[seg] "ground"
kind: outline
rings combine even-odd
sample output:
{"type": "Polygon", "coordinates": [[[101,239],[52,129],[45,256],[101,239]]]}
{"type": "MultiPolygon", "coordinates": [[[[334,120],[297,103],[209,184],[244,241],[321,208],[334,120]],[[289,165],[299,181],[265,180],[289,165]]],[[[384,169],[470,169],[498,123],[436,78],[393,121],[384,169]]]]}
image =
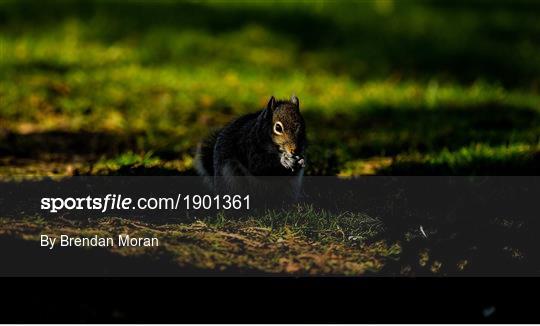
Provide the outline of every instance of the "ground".
{"type": "MultiPolygon", "coordinates": [[[[0,4],[0,175],[3,179],[83,175],[194,175],[193,160],[195,145],[209,133],[236,116],[261,108],[272,94],[283,99],[294,93],[299,97],[309,139],[307,174],[352,177],[362,175],[537,175],[540,168],[540,60],[538,4],[532,1],[454,2],[399,1],[248,3],[221,2],[53,1],[42,7],[37,1],[4,0],[0,4]]],[[[269,273],[356,275],[375,272],[407,273],[425,269],[429,273],[443,273],[460,265],[464,271],[475,262],[465,258],[425,263],[433,243],[417,244],[408,257],[404,253],[409,241],[406,235],[419,226],[413,222],[395,235],[389,234],[393,221],[370,215],[369,221],[379,220],[377,232],[364,232],[364,218],[343,219],[343,215],[317,211],[305,217],[299,210],[296,223],[273,221],[274,215],[223,220],[211,216],[201,221],[180,221],[167,225],[107,218],[86,223],[27,216],[23,221],[7,216],[1,218],[3,236],[31,240],[44,229],[66,228],[66,232],[133,230],[163,234],[172,242],[156,256],[183,268],[212,271],[225,269],[269,273]]],[[[527,249],[497,243],[488,248],[498,253],[511,253],[510,265],[520,270],[527,249]]],[[[518,222],[497,224],[519,233],[518,222]]],[[[157,253],[118,252],[118,255],[152,256],[157,253]]]]}

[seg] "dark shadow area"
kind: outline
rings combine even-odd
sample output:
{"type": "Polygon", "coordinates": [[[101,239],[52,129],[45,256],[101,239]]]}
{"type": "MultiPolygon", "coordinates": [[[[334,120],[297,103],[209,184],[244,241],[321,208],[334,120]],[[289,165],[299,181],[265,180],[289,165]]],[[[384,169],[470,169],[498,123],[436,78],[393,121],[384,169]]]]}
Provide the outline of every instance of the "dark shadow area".
{"type": "Polygon", "coordinates": [[[174,169],[170,168],[158,167],[148,167],[140,165],[134,165],[130,166],[124,166],[117,170],[106,173],[102,173],[99,175],[115,176],[113,175],[124,176],[196,176],[197,174],[194,169],[190,169],[185,171],[181,171],[174,169]]]}
{"type": "MultiPolygon", "coordinates": [[[[540,35],[535,19],[540,8],[536,1],[521,1],[517,4],[500,1],[487,2],[483,1],[461,2],[446,4],[439,1],[395,2],[389,15],[378,12],[373,2],[357,2],[333,3],[319,11],[304,9],[300,6],[287,8],[250,5],[246,6],[230,5],[212,6],[202,3],[169,2],[75,1],[53,1],[44,6],[35,1],[13,1],[0,5],[0,16],[6,30],[48,28],[66,20],[75,18],[93,27],[89,37],[108,43],[120,41],[142,42],[139,46],[147,46],[141,39],[148,31],[161,30],[177,34],[185,30],[202,30],[214,35],[229,32],[251,25],[259,25],[293,42],[301,53],[315,51],[328,70],[362,79],[387,77],[390,73],[428,79],[435,75],[466,82],[483,78],[510,86],[530,86],[539,82],[540,63],[535,57],[535,41],[540,35]],[[504,13],[506,23],[499,20],[504,13]]],[[[177,61],[203,64],[209,58],[198,51],[192,51],[192,56],[177,58],[166,44],[148,50],[151,54],[145,59],[150,65],[177,61]]],[[[299,58],[298,64],[305,62],[299,58]]]]}
{"type": "MultiPolygon", "coordinates": [[[[142,175],[169,176],[192,175],[196,174],[194,169],[180,170],[173,168],[161,166],[146,166],[140,163],[124,164],[115,169],[101,168],[97,171],[92,170],[96,163],[105,158],[113,158],[124,153],[147,151],[157,148],[144,143],[147,138],[146,134],[122,134],[102,132],[93,132],[81,131],[75,132],[57,131],[22,134],[11,132],[0,137],[0,158],[5,157],[6,161],[0,164],[12,168],[34,167],[40,170],[46,170],[49,163],[63,164],[82,163],[84,168],[72,170],[72,175],[89,175],[96,174],[104,176],[109,175],[142,175]]],[[[157,157],[168,159],[178,159],[181,154],[166,148],[157,151],[157,157]]],[[[166,143],[174,143],[176,139],[166,139],[166,143]]]]}
{"type": "Polygon", "coordinates": [[[394,160],[390,166],[383,166],[376,169],[378,174],[413,175],[469,175],[473,174],[488,175],[525,175],[538,173],[538,151],[512,152],[512,144],[524,144],[534,146],[540,143],[540,113],[532,109],[508,106],[493,103],[466,107],[415,108],[395,107],[374,107],[367,109],[359,109],[353,112],[325,115],[316,110],[303,112],[307,125],[309,143],[308,152],[309,163],[307,173],[311,175],[332,175],[339,171],[347,161],[369,158],[375,156],[394,156],[402,154],[431,154],[436,159],[416,161],[412,159],[394,160]],[[483,156],[475,152],[476,145],[489,146],[493,152],[483,156]],[[458,157],[445,159],[438,157],[445,149],[458,157]],[[454,151],[464,151],[456,155],[454,151]]]}
{"type": "Polygon", "coordinates": [[[394,175],[398,176],[413,175],[482,175],[486,176],[491,175],[540,175],[540,150],[527,152],[511,154],[502,158],[494,157],[479,157],[460,162],[416,162],[412,160],[399,160],[395,161],[387,167],[381,167],[375,172],[379,175],[394,175]]]}
{"type": "Polygon", "coordinates": [[[80,131],[76,132],[58,131],[51,131],[49,132],[41,132],[22,134],[12,132],[5,135],[0,142],[0,156],[7,156],[12,155],[21,158],[39,158],[43,156],[54,155],[82,155],[92,158],[96,158],[102,155],[115,155],[127,150],[137,150],[137,145],[136,138],[142,135],[126,135],[103,132],[92,132],[80,131]]]}
{"type": "Polygon", "coordinates": [[[462,147],[481,143],[493,146],[521,143],[535,144],[540,141],[540,112],[532,109],[515,107],[493,103],[464,107],[460,106],[452,107],[445,106],[432,109],[427,107],[414,108],[400,107],[371,107],[366,109],[360,108],[352,112],[327,115],[316,109],[304,112],[311,144],[334,149],[338,148],[356,158],[378,155],[393,155],[415,151],[423,153],[439,151],[443,149],[456,150],[462,147]]]}
{"type": "Polygon", "coordinates": [[[466,0],[457,0],[448,2],[444,1],[422,0],[420,3],[426,4],[436,9],[447,11],[461,11],[465,10],[477,13],[488,13],[509,11],[510,12],[521,12],[540,11],[540,5],[537,1],[523,0],[508,1],[500,0],[491,1],[483,0],[470,1],[466,0]]]}
{"type": "Polygon", "coordinates": [[[41,61],[36,60],[31,62],[18,63],[10,65],[10,68],[20,73],[37,72],[45,73],[50,74],[65,74],[77,66],[73,64],[64,63],[58,62],[51,62],[45,60],[41,61]]]}
{"type": "Polygon", "coordinates": [[[351,180],[329,179],[323,190],[314,191],[316,187],[308,185],[318,183],[317,179],[306,178],[305,190],[307,200],[317,207],[341,212],[346,211],[360,212],[383,220],[385,231],[379,235],[382,241],[399,241],[402,250],[397,260],[388,259],[380,275],[410,275],[537,276],[540,271],[540,251],[537,247],[537,235],[540,230],[540,222],[537,215],[537,198],[540,184],[537,177],[488,177],[363,177],[351,180]]]}

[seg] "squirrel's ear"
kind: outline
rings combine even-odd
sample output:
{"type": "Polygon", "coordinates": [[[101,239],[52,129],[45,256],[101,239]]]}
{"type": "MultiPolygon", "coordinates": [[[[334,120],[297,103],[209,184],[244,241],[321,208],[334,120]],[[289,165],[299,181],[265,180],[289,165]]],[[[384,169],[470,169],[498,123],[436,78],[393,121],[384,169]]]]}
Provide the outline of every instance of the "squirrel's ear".
{"type": "Polygon", "coordinates": [[[299,110],[299,101],[298,97],[297,97],[293,94],[291,97],[291,103],[293,103],[299,110]]]}
{"type": "Polygon", "coordinates": [[[267,109],[270,109],[268,110],[273,111],[275,107],[276,103],[274,96],[271,96],[271,97],[267,105],[267,109]]]}
{"type": "Polygon", "coordinates": [[[261,114],[262,119],[266,120],[271,118],[276,105],[276,102],[274,96],[272,96],[269,101],[267,105],[266,109],[263,110],[261,114]]]}

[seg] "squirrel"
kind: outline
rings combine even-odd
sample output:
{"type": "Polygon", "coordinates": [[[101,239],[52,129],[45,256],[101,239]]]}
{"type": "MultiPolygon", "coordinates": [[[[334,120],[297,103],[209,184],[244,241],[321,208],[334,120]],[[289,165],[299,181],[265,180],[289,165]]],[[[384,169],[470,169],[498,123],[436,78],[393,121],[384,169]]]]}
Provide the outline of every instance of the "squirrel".
{"type": "Polygon", "coordinates": [[[304,152],[307,144],[306,139],[305,123],[300,111],[299,99],[293,95],[290,100],[277,100],[272,96],[265,108],[257,112],[241,116],[213,134],[198,146],[195,164],[198,173],[202,176],[210,177],[215,188],[217,180],[231,180],[233,176],[282,176],[297,177],[301,180],[305,165],[304,152]]]}

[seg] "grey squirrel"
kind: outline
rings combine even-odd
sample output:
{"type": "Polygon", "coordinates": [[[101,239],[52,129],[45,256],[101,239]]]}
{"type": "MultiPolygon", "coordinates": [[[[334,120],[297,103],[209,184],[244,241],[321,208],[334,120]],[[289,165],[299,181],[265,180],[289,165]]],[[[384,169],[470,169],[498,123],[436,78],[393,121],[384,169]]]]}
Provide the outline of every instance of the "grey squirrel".
{"type": "Polygon", "coordinates": [[[299,99],[293,95],[290,100],[276,100],[272,95],[265,109],[239,117],[212,135],[199,145],[197,152],[195,165],[198,172],[201,176],[213,177],[213,183],[217,179],[225,179],[234,176],[278,176],[301,177],[305,166],[304,152],[306,147],[305,123],[300,111],[299,99]]]}

